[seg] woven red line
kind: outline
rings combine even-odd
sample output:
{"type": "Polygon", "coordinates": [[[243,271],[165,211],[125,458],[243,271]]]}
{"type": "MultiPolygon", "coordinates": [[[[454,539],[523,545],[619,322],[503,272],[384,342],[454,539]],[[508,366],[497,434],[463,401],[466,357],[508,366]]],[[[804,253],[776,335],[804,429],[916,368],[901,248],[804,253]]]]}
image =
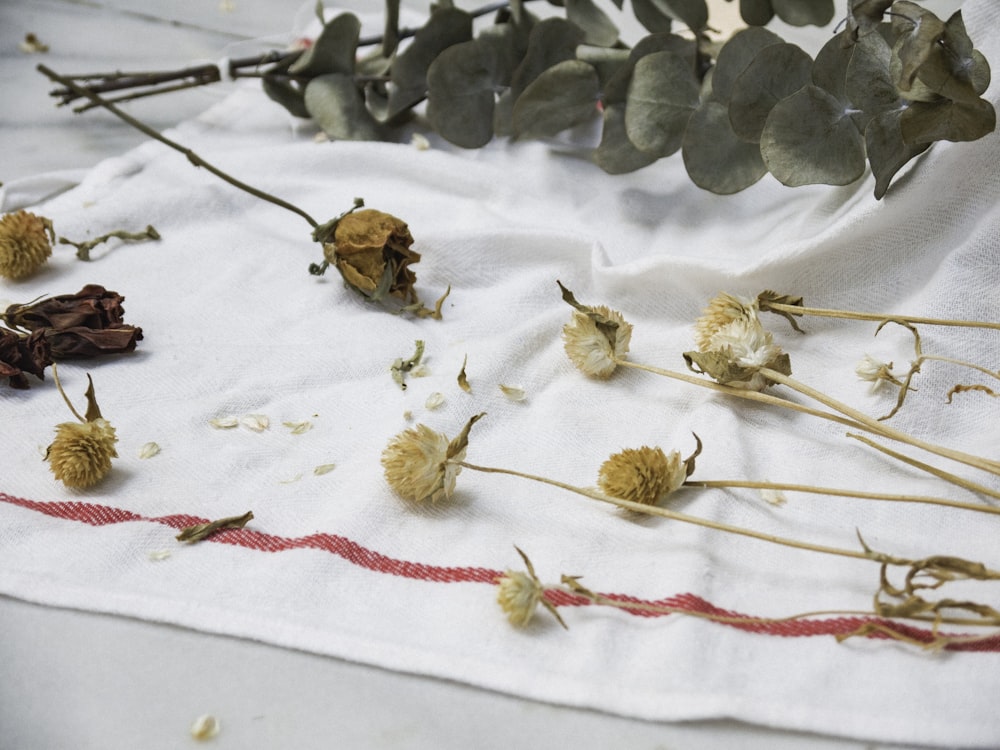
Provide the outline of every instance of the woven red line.
{"type": "MultiPolygon", "coordinates": [[[[278,552],[299,549],[322,550],[338,556],[353,564],[371,571],[431,582],[465,582],[494,584],[502,572],[486,568],[438,566],[396,559],[365,547],[343,536],[321,533],[292,538],[269,534],[252,529],[231,529],[218,532],[206,540],[266,552],[278,552]]],[[[866,624],[879,624],[920,642],[931,643],[934,637],[928,629],[875,617],[855,616],[838,616],[776,622],[755,622],[760,618],[718,607],[690,592],[663,599],[647,600],[620,594],[603,594],[608,598],[625,603],[670,607],[683,613],[711,615],[732,618],[735,622],[715,622],[745,631],[780,637],[795,637],[847,635],[866,624]]],[[[155,517],[147,517],[122,509],[85,502],[42,502],[20,498],[0,492],[0,501],[64,520],[76,521],[96,526],[139,521],[158,523],[177,529],[209,521],[204,518],[183,514],[155,517]]],[[[947,650],[982,652],[1000,652],[1000,635],[968,643],[951,643],[947,650]]],[[[546,590],[546,599],[556,606],[584,606],[592,604],[587,598],[558,589],[546,590]]],[[[669,614],[626,608],[622,610],[634,616],[661,617],[669,614]]],[[[865,637],[886,639],[891,636],[875,631],[865,637]]]]}

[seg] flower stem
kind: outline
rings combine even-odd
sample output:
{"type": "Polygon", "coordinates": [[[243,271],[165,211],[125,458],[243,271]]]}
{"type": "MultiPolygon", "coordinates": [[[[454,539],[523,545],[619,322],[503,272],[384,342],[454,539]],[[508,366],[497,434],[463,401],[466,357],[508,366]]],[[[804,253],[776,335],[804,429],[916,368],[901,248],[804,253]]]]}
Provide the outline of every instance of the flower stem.
{"type": "Polygon", "coordinates": [[[821,317],[881,322],[882,321],[900,321],[911,324],[918,324],[983,328],[987,328],[1000,330],[1000,323],[995,322],[948,319],[942,319],[913,316],[839,310],[835,309],[813,308],[774,302],[767,302],[767,309],[794,315],[809,315],[821,317]]]}
{"type": "Polygon", "coordinates": [[[881,555],[877,553],[852,550],[815,544],[769,534],[676,512],[657,506],[647,505],[605,495],[597,491],[568,484],[544,477],[507,469],[475,465],[464,461],[450,461],[454,464],[475,471],[509,475],[550,485],[602,502],[617,506],[624,509],[648,515],[654,515],[719,531],[753,538],[780,545],[838,556],[906,566],[914,564],[912,560],[881,555]]]}
{"type": "Polygon", "coordinates": [[[837,411],[864,426],[870,431],[888,438],[920,448],[936,455],[950,459],[996,475],[1000,475],[1000,463],[988,459],[930,443],[888,426],[863,413],[801,382],[769,368],[760,368],[759,373],[773,382],[784,385],[837,411]]]}
{"type": "Polygon", "coordinates": [[[290,211],[302,217],[315,229],[320,224],[306,212],[298,207],[236,179],[203,159],[193,151],[166,137],[153,128],[129,115],[114,105],[104,100],[98,95],[80,86],[73,80],[57,73],[44,65],[38,65],[37,69],[52,80],[65,86],[81,96],[85,97],[110,112],[129,125],[185,155],[194,166],[203,168],[233,186],[258,198],[290,211]]]}
{"type": "Polygon", "coordinates": [[[943,362],[965,367],[975,370],[996,379],[1000,380],[1000,373],[979,365],[973,363],[944,356],[922,354],[916,364],[929,360],[943,362]]]}
{"type": "Polygon", "coordinates": [[[909,502],[923,504],[929,504],[991,514],[1000,515],[1000,508],[927,496],[879,493],[796,484],[753,481],[729,480],[690,480],[685,482],[684,486],[708,488],[723,488],[770,489],[824,495],[894,502],[909,502]]]}

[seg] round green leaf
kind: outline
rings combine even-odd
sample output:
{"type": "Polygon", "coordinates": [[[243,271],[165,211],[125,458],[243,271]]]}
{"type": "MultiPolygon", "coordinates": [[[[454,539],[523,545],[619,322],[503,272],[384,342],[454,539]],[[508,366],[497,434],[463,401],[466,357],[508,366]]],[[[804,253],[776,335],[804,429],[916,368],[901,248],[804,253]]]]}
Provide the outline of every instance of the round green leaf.
{"type": "Polygon", "coordinates": [[[593,154],[593,161],[608,174],[623,174],[637,170],[655,162],[658,157],[637,149],[628,137],[625,128],[624,106],[619,104],[605,106],[603,117],[603,126],[601,142],[593,154]]]}
{"type": "Polygon", "coordinates": [[[336,17],[326,24],[316,41],[289,67],[289,72],[297,76],[313,77],[330,73],[353,73],[360,28],[360,22],[357,17],[349,13],[345,13],[336,17]]]}
{"type": "Polygon", "coordinates": [[[309,118],[310,114],[305,105],[303,91],[285,79],[278,76],[266,75],[262,77],[262,88],[268,97],[282,106],[293,116],[301,118],[309,118]]]}
{"type": "Polygon", "coordinates": [[[377,140],[379,135],[376,123],[366,108],[363,94],[355,84],[351,74],[335,73],[315,77],[306,85],[304,97],[305,107],[327,135],[333,140],[377,140]]]}
{"type": "Polygon", "coordinates": [[[672,52],[657,52],[642,58],[637,62],[629,87],[625,115],[625,124],[628,135],[637,148],[660,157],[669,155],[679,150],[688,118],[699,102],[699,86],[689,63],[672,52]]]}
{"type": "Polygon", "coordinates": [[[937,102],[915,102],[905,109],[900,117],[900,125],[903,139],[907,144],[915,145],[940,140],[945,140],[958,142],[976,140],[992,132],[996,126],[996,114],[993,105],[982,99],[978,99],[973,102],[955,101],[945,99],[937,102]]]}
{"type": "Polygon", "coordinates": [[[619,36],[618,29],[608,16],[591,0],[564,0],[567,19],[583,30],[584,34],[584,43],[599,46],[609,47],[615,44],[619,36]]]}
{"type": "Polygon", "coordinates": [[[733,131],[727,106],[719,102],[709,101],[704,103],[692,114],[685,131],[682,147],[682,156],[689,176],[696,185],[717,194],[728,195],[741,191],[759,181],[767,171],[758,145],[741,140],[733,131]]]}
{"type": "Polygon", "coordinates": [[[532,81],[545,71],[558,63],[575,58],[576,47],[583,42],[583,30],[563,19],[555,17],[537,23],[531,30],[526,54],[514,72],[510,86],[515,101],[532,81]]]}
{"type": "Polygon", "coordinates": [[[712,75],[712,97],[718,101],[728,103],[732,94],[733,85],[736,79],[764,47],[784,42],[781,37],[763,28],[751,27],[735,34],[725,43],[719,52],[712,75]]]}
{"type": "Polygon", "coordinates": [[[669,33],[672,28],[672,17],[666,13],[652,0],[631,0],[632,11],[639,23],[651,33],[669,33]]]}
{"type": "Polygon", "coordinates": [[[776,15],[783,21],[793,26],[825,26],[831,22],[835,13],[834,0],[771,0],[776,15]]]}
{"type": "Polygon", "coordinates": [[[810,84],[778,103],[769,114],[761,137],[760,150],[770,172],[787,187],[818,183],[836,185],[849,184],[862,175],[865,168],[864,140],[840,101],[824,90],[810,84]]]}
{"type": "Polygon", "coordinates": [[[915,145],[906,144],[903,139],[900,124],[901,110],[883,112],[871,119],[865,130],[865,139],[868,158],[876,183],[874,194],[876,199],[881,199],[885,194],[893,177],[906,163],[930,147],[930,143],[915,145]]]}
{"type": "Polygon", "coordinates": [[[466,148],[478,148],[489,142],[493,136],[493,121],[495,104],[494,81],[495,63],[491,48],[476,41],[469,41],[446,48],[430,66],[427,73],[428,89],[427,115],[432,125],[441,136],[456,145],[466,148]]]}
{"type": "Polygon", "coordinates": [[[705,0],[652,0],[653,4],[664,14],[687,25],[693,31],[701,31],[707,26],[708,18],[708,9],[705,0]]]}
{"type": "Polygon", "coordinates": [[[853,106],[864,111],[870,117],[891,110],[898,110],[901,105],[898,93],[890,71],[892,51],[889,45],[880,34],[872,33],[860,37],[854,45],[847,71],[846,86],[846,93],[853,106]]]}
{"type": "Polygon", "coordinates": [[[763,26],[769,23],[775,14],[770,0],[740,0],[740,14],[743,21],[749,26],[763,26]]]}
{"type": "Polygon", "coordinates": [[[800,48],[793,44],[783,43],[768,46],[760,50],[734,82],[729,104],[729,115],[734,133],[743,140],[757,143],[771,108],[778,102],[810,82],[813,61],[811,57],[800,48]]]}
{"type": "Polygon", "coordinates": [[[432,13],[425,26],[419,29],[408,47],[396,57],[392,65],[388,115],[391,117],[413,106],[426,96],[427,83],[426,79],[429,66],[445,48],[472,39],[472,16],[465,12],[454,8],[445,8],[432,13]]]}
{"type": "Polygon", "coordinates": [[[516,100],[513,111],[513,129],[518,136],[530,138],[548,137],[595,117],[599,93],[599,81],[595,69],[587,63],[577,60],[568,60],[554,66],[535,79],[516,100]]]}
{"type": "Polygon", "coordinates": [[[812,83],[822,88],[839,100],[844,102],[848,101],[846,90],[847,69],[851,59],[854,43],[846,30],[831,37],[817,53],[812,70],[812,83]]]}

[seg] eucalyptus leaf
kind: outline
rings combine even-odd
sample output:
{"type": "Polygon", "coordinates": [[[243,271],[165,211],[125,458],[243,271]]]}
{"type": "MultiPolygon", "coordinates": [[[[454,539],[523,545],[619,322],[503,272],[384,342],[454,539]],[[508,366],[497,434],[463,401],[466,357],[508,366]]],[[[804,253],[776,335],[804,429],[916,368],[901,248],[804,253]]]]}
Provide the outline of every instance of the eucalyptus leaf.
{"type": "Polygon", "coordinates": [[[723,46],[719,52],[712,76],[712,97],[718,101],[728,103],[732,94],[733,83],[763,47],[784,42],[779,35],[762,28],[752,27],[735,33],[723,46]]]}
{"type": "Polygon", "coordinates": [[[581,45],[576,50],[576,58],[593,66],[596,71],[602,87],[606,87],[628,64],[630,54],[628,50],[615,48],[581,45]]]}
{"type": "Polygon", "coordinates": [[[523,59],[516,69],[511,79],[510,87],[515,101],[533,80],[545,71],[558,63],[575,58],[575,50],[583,41],[584,33],[578,26],[560,18],[548,18],[534,25],[530,33],[527,51],[523,59]]]}
{"type": "Polygon", "coordinates": [[[760,50],[751,62],[735,80],[729,104],[729,115],[733,131],[737,136],[746,141],[758,143],[771,107],[811,81],[813,59],[796,45],[783,43],[768,46],[760,50]]]}
{"type": "Polygon", "coordinates": [[[875,199],[881,199],[885,194],[892,179],[905,164],[930,147],[930,143],[908,145],[903,139],[900,123],[901,111],[886,111],[874,117],[865,129],[865,139],[868,158],[876,183],[874,193],[875,199]]]}
{"type": "Polygon", "coordinates": [[[336,17],[325,25],[318,38],[288,69],[291,74],[304,77],[313,77],[330,73],[340,73],[349,74],[354,72],[356,53],[361,25],[357,17],[349,13],[345,13],[336,17]]]}
{"type": "Polygon", "coordinates": [[[455,145],[466,148],[478,148],[492,140],[495,102],[494,82],[495,58],[490,47],[473,40],[454,45],[444,50],[430,66],[427,73],[428,87],[427,115],[432,125],[440,135],[455,145]]]}
{"type": "Polygon", "coordinates": [[[669,33],[672,28],[673,18],[666,13],[652,0],[631,0],[632,11],[639,23],[651,33],[669,33]]]}
{"type": "Polygon", "coordinates": [[[728,106],[711,100],[701,104],[691,116],[683,137],[682,154],[685,167],[692,181],[700,187],[720,195],[729,195],[740,191],[759,181],[767,172],[759,147],[756,143],[749,143],[739,138],[733,130],[730,120],[728,106]]]}
{"type": "Polygon", "coordinates": [[[818,52],[813,64],[811,77],[814,84],[825,90],[839,100],[845,102],[849,101],[846,89],[847,70],[853,53],[854,45],[847,31],[843,31],[831,37],[818,52]]]}
{"type": "Polygon", "coordinates": [[[304,92],[286,79],[277,76],[265,75],[262,79],[262,89],[268,97],[282,106],[294,117],[307,118],[311,116],[304,102],[304,92]]]}
{"type": "Polygon", "coordinates": [[[656,52],[669,51],[690,62],[692,72],[696,71],[697,47],[694,41],[672,33],[654,33],[644,37],[628,52],[628,61],[604,86],[603,99],[604,103],[623,103],[627,100],[628,88],[636,62],[643,57],[656,52]]]}
{"type": "Polygon", "coordinates": [[[396,57],[392,66],[391,79],[393,85],[390,91],[388,116],[391,117],[421,101],[426,96],[427,84],[427,70],[436,57],[445,49],[453,45],[472,39],[472,16],[464,11],[452,8],[440,10],[432,14],[425,25],[417,31],[410,45],[396,57]]]}
{"type": "Polygon", "coordinates": [[[509,87],[514,71],[526,52],[527,38],[521,39],[521,33],[514,24],[506,23],[484,28],[478,35],[476,41],[491,49],[495,64],[494,81],[497,86],[509,87]]]}
{"type": "Polygon", "coordinates": [[[993,105],[981,98],[973,102],[942,100],[935,102],[914,102],[901,114],[900,125],[903,139],[907,144],[916,145],[939,140],[959,141],[972,141],[991,133],[996,128],[996,114],[993,105]]]}
{"type": "Polygon", "coordinates": [[[626,130],[630,139],[639,149],[661,157],[668,156],[680,148],[687,122],[699,101],[699,85],[687,62],[672,52],[657,52],[642,58],[637,62],[629,88],[625,114],[626,130]]]}
{"type": "Polygon", "coordinates": [[[894,53],[901,62],[899,77],[896,84],[901,91],[906,92],[912,87],[918,71],[931,55],[945,32],[945,24],[935,14],[908,0],[899,0],[893,5],[892,27],[898,35],[894,48],[894,53]]]}
{"type": "Polygon", "coordinates": [[[768,169],[779,181],[788,186],[815,184],[845,185],[851,183],[863,174],[865,166],[865,155],[863,138],[846,112],[842,103],[826,91],[810,83],[777,104],[770,112],[761,137],[761,152],[768,169]]]}
{"type": "Polygon", "coordinates": [[[624,174],[646,167],[657,160],[656,156],[638,149],[628,137],[625,127],[625,108],[623,104],[605,105],[603,116],[603,125],[601,142],[594,152],[592,157],[594,162],[608,174],[624,174]]]}
{"type": "MultiPolygon", "coordinates": [[[[852,48],[852,53],[847,72],[846,91],[850,101],[870,118],[879,115],[884,112],[901,110],[902,104],[890,68],[892,53],[890,46],[881,35],[872,33],[860,37],[852,48]]],[[[867,127],[867,119],[863,123],[867,127]]]]}
{"type": "Polygon", "coordinates": [[[578,60],[568,60],[554,66],[543,73],[530,84],[515,102],[512,115],[514,133],[520,137],[536,138],[549,137],[596,116],[599,93],[599,82],[597,74],[592,65],[578,60]]]}
{"type": "Polygon", "coordinates": [[[749,26],[763,26],[770,22],[774,15],[774,10],[770,0],[740,0],[740,14],[743,21],[749,26]]]}
{"type": "Polygon", "coordinates": [[[366,108],[363,94],[354,83],[353,76],[341,73],[335,73],[315,77],[306,85],[304,99],[305,107],[324,132],[333,140],[377,140],[379,136],[377,125],[366,108]]]}
{"type": "Polygon", "coordinates": [[[825,26],[831,22],[835,14],[834,0],[771,0],[776,15],[787,24],[794,26],[825,26]]]}
{"type": "Polygon", "coordinates": [[[877,29],[884,17],[885,12],[892,6],[895,0],[849,0],[846,31],[848,38],[855,41],[877,29]]]}
{"type": "Polygon", "coordinates": [[[944,36],[932,49],[926,60],[917,71],[917,78],[934,92],[950,99],[974,102],[988,86],[990,78],[989,66],[984,57],[973,49],[973,44],[967,33],[960,10],[946,22],[944,36]]]}
{"type": "Polygon", "coordinates": [[[653,5],[666,15],[684,23],[691,30],[697,32],[703,30],[708,24],[708,9],[705,0],[652,0],[653,5]]]}
{"type": "Polygon", "coordinates": [[[591,0],[565,0],[565,4],[567,19],[584,31],[584,43],[593,45],[609,47],[615,44],[619,36],[619,31],[617,27],[605,13],[591,0]]]}

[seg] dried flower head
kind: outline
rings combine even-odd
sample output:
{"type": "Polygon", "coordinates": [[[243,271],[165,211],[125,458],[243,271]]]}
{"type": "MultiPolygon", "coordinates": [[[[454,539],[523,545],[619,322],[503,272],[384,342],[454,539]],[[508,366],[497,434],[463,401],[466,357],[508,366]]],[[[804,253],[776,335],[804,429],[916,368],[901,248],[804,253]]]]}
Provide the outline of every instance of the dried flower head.
{"type": "Polygon", "coordinates": [[[571,361],[586,375],[604,380],[612,375],[617,366],[616,359],[624,358],[629,349],[632,326],[626,322],[620,313],[605,306],[597,306],[591,309],[598,315],[615,324],[611,331],[593,316],[579,311],[574,311],[571,322],[565,325],[563,329],[564,348],[571,361]]]}
{"type": "Polygon", "coordinates": [[[433,503],[450,498],[454,491],[456,480],[462,468],[454,462],[464,460],[470,428],[483,414],[471,418],[458,436],[452,440],[422,424],[409,428],[392,438],[383,452],[381,460],[387,481],[394,491],[404,499],[416,502],[429,501],[433,503]]]}
{"type": "Polygon", "coordinates": [[[420,260],[420,255],[410,249],[413,239],[406,223],[394,216],[374,209],[366,209],[343,215],[337,223],[332,242],[324,242],[324,255],[327,261],[335,266],[348,284],[368,298],[379,300],[387,295],[396,297],[407,303],[417,302],[414,286],[417,275],[408,267],[420,260]]]}
{"type": "Polygon", "coordinates": [[[902,383],[892,372],[893,363],[887,363],[865,354],[854,370],[861,380],[871,383],[870,389],[873,394],[886,382],[902,387],[902,383]]]}
{"type": "Polygon", "coordinates": [[[613,455],[603,463],[599,471],[598,484],[601,490],[609,496],[647,505],[654,505],[682,486],[689,473],[687,463],[676,450],[666,454],[658,447],[653,448],[644,446],[638,449],[626,449],[613,455]]]}
{"type": "Polygon", "coordinates": [[[756,317],[755,302],[746,298],[720,291],[709,303],[700,317],[695,320],[695,340],[699,351],[707,351],[710,347],[711,338],[721,329],[736,320],[746,320],[756,317]]]}
{"type": "Polygon", "coordinates": [[[26,389],[30,387],[26,374],[29,373],[41,379],[44,375],[44,368],[52,364],[51,348],[43,330],[25,335],[0,327],[0,377],[7,377],[10,386],[17,389],[26,389]]]}
{"type": "Polygon", "coordinates": [[[0,276],[14,280],[26,278],[43,265],[51,255],[52,242],[55,238],[51,220],[22,210],[17,212],[4,215],[0,220],[0,276]]]}
{"type": "Polygon", "coordinates": [[[125,297],[98,284],[88,284],[75,294],[58,295],[42,298],[29,303],[10,305],[2,315],[5,322],[12,327],[33,331],[43,328],[51,328],[61,330],[80,326],[100,330],[123,327],[124,309],[122,303],[125,297]]]}
{"type": "Polygon", "coordinates": [[[498,587],[497,600],[512,626],[523,627],[530,622],[538,605],[542,604],[557,620],[565,629],[567,626],[552,604],[544,598],[544,587],[539,580],[529,559],[523,551],[515,547],[525,564],[527,572],[508,570],[497,579],[498,587]]]}
{"type": "Polygon", "coordinates": [[[59,381],[57,370],[53,364],[53,375],[58,389],[79,423],[71,422],[59,424],[56,428],[56,437],[47,450],[45,456],[56,479],[73,488],[85,488],[95,484],[106,476],[111,470],[111,459],[117,457],[115,446],[117,439],[114,427],[103,417],[97,404],[92,380],[88,374],[89,386],[85,394],[88,404],[85,417],[80,415],[66,396],[59,381]]]}
{"type": "Polygon", "coordinates": [[[100,418],[87,422],[69,422],[56,425],[56,437],[47,450],[46,458],[56,479],[62,481],[67,487],[84,488],[94,485],[108,474],[111,468],[111,459],[118,456],[114,445],[117,441],[114,427],[105,419],[100,418]]]}
{"type": "Polygon", "coordinates": [[[687,352],[683,355],[692,368],[692,363],[699,367],[697,371],[707,373],[719,383],[746,390],[764,391],[772,382],[758,371],[765,367],[787,375],[791,374],[790,359],[774,342],[771,333],[762,326],[755,312],[751,310],[747,317],[738,317],[720,327],[706,339],[704,347],[697,352],[687,352]]]}

